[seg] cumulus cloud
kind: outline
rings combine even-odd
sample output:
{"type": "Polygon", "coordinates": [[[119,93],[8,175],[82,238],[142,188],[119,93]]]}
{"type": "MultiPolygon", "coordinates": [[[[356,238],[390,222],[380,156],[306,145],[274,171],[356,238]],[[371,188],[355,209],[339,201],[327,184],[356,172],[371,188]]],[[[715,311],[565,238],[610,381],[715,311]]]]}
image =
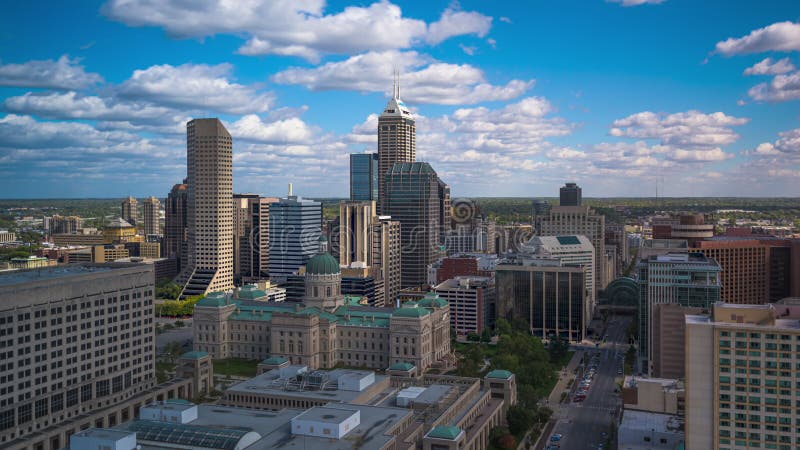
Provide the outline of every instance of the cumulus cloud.
{"type": "Polygon", "coordinates": [[[729,38],[716,44],[715,52],[728,56],[740,54],[757,53],[769,51],[796,51],[800,50],[800,23],[786,21],[772,24],[768,26],[751,31],[748,35],[738,38],[729,38]]]}
{"type": "Polygon", "coordinates": [[[684,146],[716,146],[729,144],[737,140],[739,136],[729,127],[747,124],[748,119],[729,116],[721,112],[706,114],[694,110],[686,112],[671,114],[656,113],[648,111],[637,113],[622,119],[614,121],[610,130],[611,136],[645,139],[658,139],[663,145],[684,146]]]}
{"type": "Polygon", "coordinates": [[[120,97],[136,101],[145,101],[177,108],[188,108],[194,110],[235,114],[242,114],[264,112],[270,107],[274,99],[272,94],[260,92],[253,87],[235,83],[229,79],[232,69],[230,64],[226,63],[212,66],[203,64],[186,64],[174,66],[168,64],[152,66],[146,69],[134,71],[131,77],[115,89],[120,97]]]}
{"type": "Polygon", "coordinates": [[[57,60],[34,60],[19,64],[0,64],[0,86],[25,87],[59,89],[81,89],[104,81],[99,74],[86,72],[83,66],[79,64],[79,59],[71,59],[64,54],[57,60]]]}
{"type": "Polygon", "coordinates": [[[109,132],[99,131],[90,125],[76,122],[40,122],[29,116],[9,114],[0,119],[0,148],[19,148],[32,149],[53,147],[57,148],[70,147],[97,147],[115,143],[139,140],[138,136],[130,133],[117,131],[109,132]]]}
{"type": "Polygon", "coordinates": [[[254,114],[244,116],[227,126],[229,131],[235,139],[242,139],[250,141],[273,144],[280,143],[305,143],[309,142],[314,133],[311,127],[307,125],[304,121],[296,117],[278,120],[273,122],[264,122],[261,118],[254,114]]]}
{"type": "Polygon", "coordinates": [[[315,91],[326,90],[353,90],[363,92],[381,92],[388,93],[392,84],[392,73],[397,68],[401,73],[402,97],[410,103],[429,103],[454,105],[471,104],[487,101],[509,100],[518,97],[533,86],[533,81],[511,80],[505,85],[494,85],[487,83],[482,70],[467,64],[453,64],[438,62],[427,56],[414,51],[401,52],[396,51],[370,52],[353,56],[342,61],[330,62],[316,68],[291,68],[275,74],[272,78],[274,82],[284,84],[298,84],[315,91]]]}
{"type": "Polygon", "coordinates": [[[795,129],[779,133],[779,139],[771,143],[760,143],[752,153],[759,156],[771,156],[782,155],[800,161],[800,128],[795,129]]]}
{"type": "Polygon", "coordinates": [[[666,0],[607,0],[612,3],[617,3],[622,4],[620,5],[624,7],[637,6],[647,4],[659,4],[664,2],[666,0]]]}
{"type": "Polygon", "coordinates": [[[221,0],[212,0],[200,3],[177,0],[110,0],[102,9],[107,16],[131,26],[156,26],[164,28],[170,35],[179,38],[203,37],[218,34],[229,34],[248,37],[247,41],[238,52],[247,55],[275,54],[297,56],[316,62],[322,53],[349,54],[371,51],[408,48],[418,41],[425,41],[434,45],[450,37],[467,34],[485,36],[491,25],[491,18],[475,12],[465,12],[452,7],[446,9],[439,20],[428,26],[424,21],[403,17],[400,7],[386,1],[377,2],[365,7],[349,6],[337,13],[326,14],[324,0],[259,0],[232,3],[221,0]]]}
{"type": "Polygon", "coordinates": [[[800,71],[788,74],[775,76],[770,82],[761,83],[753,87],[748,91],[748,95],[753,99],[757,101],[778,102],[800,99],[800,71]]]}
{"type": "Polygon", "coordinates": [[[170,109],[145,103],[121,102],[115,103],[111,99],[94,96],[82,96],[73,91],[61,93],[27,93],[21,96],[7,98],[3,104],[4,108],[10,112],[33,115],[54,119],[87,119],[117,121],[139,121],[158,122],[168,120],[174,112],[170,109]]]}
{"type": "Polygon", "coordinates": [[[789,59],[790,58],[785,58],[775,61],[774,61],[769,57],[744,70],[743,75],[777,75],[787,73],[795,70],[795,67],[789,59]]]}

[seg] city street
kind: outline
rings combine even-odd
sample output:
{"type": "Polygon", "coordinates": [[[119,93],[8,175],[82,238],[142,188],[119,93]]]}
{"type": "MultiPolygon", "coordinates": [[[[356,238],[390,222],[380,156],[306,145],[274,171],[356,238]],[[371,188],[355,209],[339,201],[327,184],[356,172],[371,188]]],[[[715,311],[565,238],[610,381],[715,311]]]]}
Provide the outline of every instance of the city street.
{"type": "MultiPolygon", "coordinates": [[[[621,365],[616,355],[624,355],[628,347],[626,335],[626,331],[631,318],[618,316],[610,318],[607,334],[607,341],[595,349],[587,348],[585,352],[587,365],[590,359],[589,355],[599,351],[596,372],[584,402],[572,402],[559,405],[553,415],[559,419],[551,434],[561,434],[560,449],[567,450],[598,449],[605,442],[611,430],[612,421],[619,404],[619,394],[614,392],[621,377],[617,372],[621,365]]],[[[582,375],[580,368],[573,388],[573,392],[582,375]]],[[[571,393],[570,400],[575,396],[571,393]]]]}

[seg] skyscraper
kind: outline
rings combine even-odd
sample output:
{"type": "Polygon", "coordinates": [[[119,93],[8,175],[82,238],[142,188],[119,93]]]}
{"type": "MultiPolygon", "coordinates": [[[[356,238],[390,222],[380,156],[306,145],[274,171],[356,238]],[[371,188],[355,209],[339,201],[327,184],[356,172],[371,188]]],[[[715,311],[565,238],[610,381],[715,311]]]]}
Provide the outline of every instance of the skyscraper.
{"type": "Polygon", "coordinates": [[[409,163],[415,161],[416,149],[416,140],[415,121],[409,110],[399,97],[399,84],[395,83],[393,95],[378,120],[378,143],[379,187],[378,206],[381,214],[385,214],[386,203],[384,199],[385,193],[386,175],[395,163],[409,163]]]}
{"type": "Polygon", "coordinates": [[[442,240],[441,208],[443,207],[443,186],[433,168],[427,162],[414,162],[412,163],[395,163],[386,175],[384,197],[385,212],[401,224],[401,243],[402,247],[401,278],[402,288],[424,285],[427,283],[427,266],[437,260],[443,255],[442,240]]]}
{"type": "Polygon", "coordinates": [[[234,194],[234,276],[237,281],[243,283],[248,283],[267,278],[269,259],[269,212],[270,204],[279,200],[272,197],[261,197],[256,194],[234,194]]]}
{"type": "Polygon", "coordinates": [[[232,138],[218,118],[193,119],[187,123],[187,170],[188,174],[187,213],[188,246],[187,264],[179,278],[186,281],[183,296],[203,294],[212,291],[223,291],[233,287],[233,226],[232,183],[232,138]]]}
{"type": "Polygon", "coordinates": [[[294,273],[318,252],[321,232],[322,208],[321,203],[292,195],[290,189],[289,196],[271,204],[269,211],[269,278],[284,278],[294,273]]]}
{"type": "Polygon", "coordinates": [[[143,204],[144,232],[145,235],[161,235],[160,224],[160,201],[155,197],[151,196],[145,200],[143,204]]]}
{"type": "Polygon", "coordinates": [[[121,216],[124,220],[132,225],[136,226],[138,217],[138,203],[136,199],[130,196],[122,202],[121,207],[121,216]]]}
{"type": "Polygon", "coordinates": [[[187,193],[188,187],[185,179],[183,184],[178,184],[174,185],[167,197],[165,206],[164,247],[162,254],[164,257],[178,259],[178,273],[186,264],[187,254],[187,193]]]}
{"type": "Polygon", "coordinates": [[[373,219],[375,215],[375,201],[341,201],[339,211],[339,264],[348,266],[357,261],[367,264],[370,259],[371,246],[370,245],[373,219]]]}
{"type": "Polygon", "coordinates": [[[378,153],[362,153],[360,154],[350,154],[350,200],[357,201],[378,201],[378,186],[379,182],[378,169],[378,153]]]}
{"type": "Polygon", "coordinates": [[[580,187],[575,183],[567,183],[562,187],[560,189],[560,206],[581,206],[582,202],[582,191],[580,187]]]}
{"type": "Polygon", "coordinates": [[[401,289],[402,250],[401,237],[401,226],[399,221],[394,220],[389,216],[379,216],[373,219],[372,228],[372,253],[371,258],[368,262],[370,266],[380,268],[384,292],[383,296],[387,306],[393,306],[395,300],[401,289]]]}

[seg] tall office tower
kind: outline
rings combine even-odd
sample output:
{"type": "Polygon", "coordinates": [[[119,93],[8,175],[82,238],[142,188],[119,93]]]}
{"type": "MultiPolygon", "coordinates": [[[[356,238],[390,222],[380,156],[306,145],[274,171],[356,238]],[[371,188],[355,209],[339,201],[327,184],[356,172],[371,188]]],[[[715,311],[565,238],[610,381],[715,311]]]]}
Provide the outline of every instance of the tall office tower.
{"type": "Polygon", "coordinates": [[[82,218],[75,216],[67,216],[53,215],[52,217],[46,218],[47,226],[44,227],[50,235],[59,234],[76,234],[81,227],[82,229],[82,218]]]}
{"type": "Polygon", "coordinates": [[[357,201],[377,201],[378,197],[379,175],[378,153],[362,153],[360,154],[350,154],[350,200],[357,201]]]}
{"type": "Polygon", "coordinates": [[[721,278],[721,299],[727,303],[742,304],[764,304],[770,302],[769,289],[769,248],[757,240],[733,239],[716,239],[712,241],[699,241],[691,251],[705,254],[707,257],[715,259],[720,265],[722,269],[721,278]]]}
{"type": "Polygon", "coordinates": [[[582,206],[582,191],[580,187],[575,183],[567,183],[562,187],[560,189],[560,206],[582,206]]]}
{"type": "Polygon", "coordinates": [[[659,359],[660,355],[654,355],[654,341],[657,337],[653,331],[653,311],[656,305],[669,303],[691,308],[708,308],[714,303],[720,300],[721,285],[720,280],[721,267],[716,261],[699,253],[670,253],[661,255],[653,255],[638,262],[636,268],[640,292],[639,320],[639,370],[648,374],[653,374],[653,360],[659,359]]]}
{"type": "Polygon", "coordinates": [[[551,207],[550,203],[546,200],[533,200],[532,205],[532,213],[531,222],[534,226],[534,231],[538,236],[541,231],[536,228],[538,223],[540,225],[539,218],[544,217],[549,215],[551,207]]]}
{"type": "Polygon", "coordinates": [[[715,304],[711,315],[692,315],[685,318],[686,334],[686,424],[685,433],[687,450],[739,450],[759,448],[796,449],[800,438],[800,429],[796,426],[800,417],[800,410],[797,406],[800,390],[797,381],[798,342],[800,342],[800,308],[795,304],[737,305],[719,302],[715,304]]]}
{"type": "Polygon", "coordinates": [[[378,209],[381,214],[387,214],[386,209],[385,195],[386,175],[395,163],[411,163],[415,161],[416,153],[416,137],[415,120],[400,98],[399,93],[399,86],[395,83],[393,95],[378,120],[378,160],[379,168],[378,172],[379,184],[378,209]]]}
{"type": "Polygon", "coordinates": [[[551,208],[549,215],[539,218],[538,227],[542,236],[581,235],[588,237],[595,249],[595,263],[594,268],[597,275],[594,280],[595,293],[592,298],[597,298],[597,291],[604,289],[611,280],[606,279],[605,227],[605,216],[596,213],[588,206],[560,206],[551,208]]]}
{"type": "Polygon", "coordinates": [[[276,202],[277,198],[267,198],[254,194],[234,194],[234,278],[237,283],[251,283],[268,277],[269,253],[269,210],[270,204],[276,202]]]}
{"type": "Polygon", "coordinates": [[[401,226],[399,221],[394,220],[389,216],[379,216],[373,219],[372,228],[372,250],[371,257],[368,262],[370,266],[380,268],[384,292],[383,296],[386,306],[394,306],[395,300],[401,289],[402,252],[401,235],[401,226]]]}
{"type": "Polygon", "coordinates": [[[427,266],[439,259],[443,255],[440,220],[442,203],[440,181],[434,169],[427,162],[416,162],[412,163],[397,163],[387,172],[385,182],[385,212],[401,224],[402,259],[401,264],[401,284],[403,288],[415,287],[427,284],[427,266]]]}
{"type": "Polygon", "coordinates": [[[591,316],[587,312],[589,308],[585,285],[586,275],[586,267],[579,264],[569,265],[557,258],[535,257],[525,257],[517,255],[500,261],[496,267],[496,277],[497,295],[494,318],[521,319],[527,323],[531,333],[542,338],[550,338],[559,336],[572,342],[579,342],[584,339],[591,316]]]}
{"type": "Polygon", "coordinates": [[[164,246],[162,253],[164,257],[175,259],[178,261],[178,274],[184,266],[185,267],[187,260],[187,207],[188,201],[187,197],[188,187],[185,179],[183,184],[175,184],[167,196],[165,207],[164,246]]]}
{"type": "Polygon", "coordinates": [[[586,279],[584,285],[587,290],[586,301],[586,315],[592,318],[596,300],[594,287],[598,276],[595,264],[596,258],[595,249],[587,237],[580,235],[567,235],[565,236],[536,236],[526,243],[520,246],[520,258],[525,259],[557,259],[564,265],[584,267],[586,279]]]}
{"type": "Polygon", "coordinates": [[[144,201],[143,206],[144,230],[144,235],[161,235],[160,224],[160,201],[155,197],[151,196],[144,201]]]}
{"type": "Polygon", "coordinates": [[[134,404],[146,402],[144,395],[152,395],[156,381],[154,361],[155,347],[153,328],[154,272],[151,264],[111,264],[100,265],[83,264],[16,272],[0,275],[0,423],[0,447],[7,449],[59,449],[67,447],[69,435],[83,428],[112,426],[133,418],[134,404]]]}
{"type": "Polygon", "coordinates": [[[298,269],[317,253],[320,246],[319,241],[321,233],[322,213],[321,203],[292,195],[290,187],[289,195],[270,205],[269,214],[269,278],[284,279],[288,276],[297,273],[298,269]]]}
{"type": "Polygon", "coordinates": [[[232,192],[232,138],[220,120],[215,118],[193,119],[187,123],[187,170],[188,174],[187,213],[188,246],[187,257],[187,264],[181,276],[186,282],[183,292],[183,296],[199,295],[215,291],[224,291],[233,287],[233,215],[232,192]]]}
{"type": "Polygon", "coordinates": [[[339,265],[349,266],[354,262],[360,262],[368,264],[370,260],[373,217],[376,217],[375,201],[341,201],[339,209],[339,265]]]}
{"type": "Polygon", "coordinates": [[[121,216],[124,220],[132,225],[136,226],[138,221],[138,200],[130,196],[121,203],[121,216]]]}

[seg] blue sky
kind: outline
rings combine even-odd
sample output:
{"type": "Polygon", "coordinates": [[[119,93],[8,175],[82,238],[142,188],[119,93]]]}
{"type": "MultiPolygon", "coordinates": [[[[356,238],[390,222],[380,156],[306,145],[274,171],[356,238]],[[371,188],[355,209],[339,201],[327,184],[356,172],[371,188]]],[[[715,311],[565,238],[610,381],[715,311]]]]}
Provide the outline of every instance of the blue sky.
{"type": "Polygon", "coordinates": [[[347,196],[348,153],[376,150],[375,124],[389,94],[393,69],[401,71],[402,96],[418,118],[418,160],[429,161],[457,196],[554,196],[563,181],[578,181],[587,196],[654,196],[657,179],[663,179],[663,196],[799,196],[800,188],[800,3],[787,1],[593,0],[510,2],[325,2],[321,0],[250,0],[241,2],[162,0],[102,2],[17,2],[7,5],[0,20],[0,198],[162,196],[185,176],[185,121],[192,117],[219,116],[234,136],[234,190],[282,196],[289,181],[304,196],[347,196]]]}

